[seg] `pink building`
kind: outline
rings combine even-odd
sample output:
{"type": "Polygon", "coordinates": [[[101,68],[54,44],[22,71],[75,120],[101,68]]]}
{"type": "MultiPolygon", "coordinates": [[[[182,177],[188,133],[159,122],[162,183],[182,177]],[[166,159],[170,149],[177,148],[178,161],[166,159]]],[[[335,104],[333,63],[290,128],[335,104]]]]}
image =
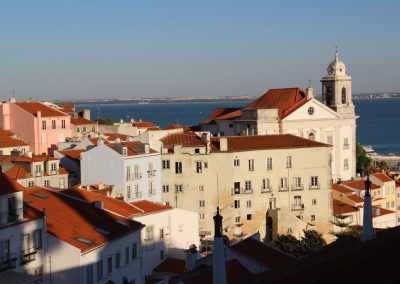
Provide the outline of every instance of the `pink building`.
{"type": "Polygon", "coordinates": [[[57,144],[60,142],[65,142],[65,137],[71,137],[72,133],[69,115],[55,108],[40,102],[20,102],[10,101],[8,102],[3,102],[0,106],[0,126],[6,130],[10,130],[15,133],[30,146],[31,151],[37,155],[45,153],[46,154],[51,154],[54,149],[57,149],[57,144]]]}

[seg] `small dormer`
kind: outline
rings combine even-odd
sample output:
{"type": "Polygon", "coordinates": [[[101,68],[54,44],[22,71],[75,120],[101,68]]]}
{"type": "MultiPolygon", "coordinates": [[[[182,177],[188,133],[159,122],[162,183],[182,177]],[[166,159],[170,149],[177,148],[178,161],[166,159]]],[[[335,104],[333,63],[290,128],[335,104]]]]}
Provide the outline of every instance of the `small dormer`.
{"type": "Polygon", "coordinates": [[[121,143],[121,139],[118,137],[116,138],[115,138],[114,142],[117,143],[121,143]]]}

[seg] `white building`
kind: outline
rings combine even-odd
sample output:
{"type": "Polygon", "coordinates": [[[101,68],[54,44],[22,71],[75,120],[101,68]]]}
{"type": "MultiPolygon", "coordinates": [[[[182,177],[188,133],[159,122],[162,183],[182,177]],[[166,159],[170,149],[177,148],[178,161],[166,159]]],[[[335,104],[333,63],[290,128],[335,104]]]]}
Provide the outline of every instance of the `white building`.
{"type": "Polygon", "coordinates": [[[46,239],[43,232],[45,231],[44,217],[40,212],[28,206],[23,206],[23,187],[14,181],[2,174],[0,176],[0,283],[30,283],[34,281],[42,282],[43,280],[46,244],[46,239]]]}
{"type": "Polygon", "coordinates": [[[149,200],[157,202],[161,202],[161,166],[160,153],[150,148],[148,144],[139,142],[123,142],[108,144],[103,144],[100,138],[98,145],[81,154],[81,183],[83,186],[102,183],[115,186],[115,196],[119,197],[123,197],[125,201],[149,200]]]}
{"type": "Polygon", "coordinates": [[[214,135],[251,135],[280,134],[287,133],[333,145],[332,152],[332,163],[331,167],[333,180],[349,180],[356,175],[355,165],[356,133],[356,117],[352,100],[351,77],[347,75],[345,66],[336,53],[335,59],[329,65],[327,69],[327,75],[322,78],[322,103],[313,97],[313,90],[310,86],[305,92],[299,88],[272,89],[243,109],[218,109],[207,119],[201,123],[201,129],[209,131],[214,135]]]}
{"type": "Polygon", "coordinates": [[[151,275],[155,267],[168,257],[184,257],[184,251],[192,244],[199,246],[198,225],[198,217],[197,213],[167,206],[145,200],[130,203],[108,197],[92,192],[79,189],[69,189],[62,192],[63,194],[91,202],[102,202],[104,209],[129,219],[137,221],[145,225],[141,235],[142,249],[141,261],[142,265],[142,282],[151,275]]]}
{"type": "Polygon", "coordinates": [[[140,283],[141,275],[141,245],[140,232],[143,226],[139,223],[109,212],[103,208],[101,202],[92,203],[57,192],[38,187],[33,187],[24,191],[24,199],[30,206],[39,210],[46,208],[46,217],[48,243],[46,257],[46,265],[49,269],[46,274],[46,281],[53,283],[129,283],[140,283]]]}

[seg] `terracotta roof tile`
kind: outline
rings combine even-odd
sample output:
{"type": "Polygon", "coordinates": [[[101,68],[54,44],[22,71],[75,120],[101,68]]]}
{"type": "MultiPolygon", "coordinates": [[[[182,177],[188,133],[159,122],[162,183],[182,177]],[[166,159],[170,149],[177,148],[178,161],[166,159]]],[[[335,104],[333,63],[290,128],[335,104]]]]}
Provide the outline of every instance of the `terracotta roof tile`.
{"type": "Polygon", "coordinates": [[[290,113],[294,110],[290,108],[292,108],[296,104],[297,108],[307,101],[306,93],[299,88],[285,88],[283,89],[270,89],[262,96],[243,109],[243,110],[266,109],[278,109],[278,115],[282,118],[288,115],[284,112],[290,113]],[[299,102],[303,102],[299,104],[299,102]]]}
{"type": "Polygon", "coordinates": [[[23,146],[27,146],[27,143],[26,143],[20,139],[13,133],[11,131],[0,129],[0,148],[18,147],[23,146]]]}
{"type": "Polygon", "coordinates": [[[6,175],[2,173],[0,173],[0,195],[3,195],[24,190],[25,188],[14,180],[6,175]]]}
{"type": "MultiPolygon", "coordinates": [[[[361,179],[355,181],[351,181],[343,182],[342,184],[346,186],[360,190],[365,190],[365,180],[361,179]]],[[[371,188],[372,190],[376,189],[380,189],[380,186],[376,185],[375,183],[371,183],[371,188]]]]}
{"type": "Polygon", "coordinates": [[[167,258],[162,262],[156,267],[155,267],[153,271],[158,272],[169,273],[173,274],[177,274],[184,273],[186,270],[185,266],[186,266],[185,260],[172,258],[167,258]]]}
{"type": "Polygon", "coordinates": [[[204,125],[207,124],[215,123],[215,120],[218,119],[232,119],[238,117],[240,117],[241,113],[240,108],[216,108],[210,115],[210,116],[201,122],[199,123],[204,125]]]}
{"type": "MultiPolygon", "coordinates": [[[[118,152],[120,152],[118,150],[119,148],[124,146],[127,147],[127,156],[132,156],[145,154],[139,149],[139,145],[143,144],[142,142],[138,141],[133,141],[131,142],[111,143],[105,143],[105,145],[109,147],[118,152]]],[[[159,152],[151,148],[149,150],[150,155],[151,154],[157,153],[159,152]]]]}
{"type": "Polygon", "coordinates": [[[21,179],[25,179],[28,177],[32,177],[31,173],[26,170],[23,166],[19,165],[15,165],[13,166],[5,172],[3,173],[6,175],[11,178],[15,180],[21,179]]]}
{"type": "Polygon", "coordinates": [[[350,194],[354,193],[354,191],[345,187],[344,186],[340,184],[335,183],[333,184],[332,185],[332,189],[341,193],[346,194],[350,194]]]}
{"type": "Polygon", "coordinates": [[[37,113],[37,111],[41,111],[41,116],[43,117],[64,116],[68,116],[68,114],[39,102],[18,102],[14,104],[36,117],[37,113]]]}
{"type": "Polygon", "coordinates": [[[357,208],[344,203],[343,202],[336,199],[333,199],[333,214],[338,215],[343,214],[347,214],[357,212],[358,210],[357,208]]]}
{"type": "Polygon", "coordinates": [[[131,202],[131,204],[142,211],[141,215],[155,213],[173,209],[173,207],[161,204],[146,200],[140,200],[142,201],[131,202]]]}
{"type": "Polygon", "coordinates": [[[303,138],[289,134],[278,134],[274,135],[267,135],[245,136],[230,136],[210,138],[212,143],[216,149],[219,149],[220,139],[227,139],[228,149],[229,152],[242,151],[256,150],[265,149],[274,149],[297,148],[322,147],[331,147],[330,145],[315,141],[303,138]]]}
{"type": "Polygon", "coordinates": [[[375,173],[371,175],[383,182],[388,182],[393,181],[390,177],[383,173],[375,173]]]}
{"type": "Polygon", "coordinates": [[[80,160],[81,158],[81,153],[87,151],[83,149],[79,149],[77,150],[58,150],[59,153],[74,160],[80,160]]]}
{"type": "Polygon", "coordinates": [[[95,207],[92,204],[75,199],[63,194],[37,187],[24,190],[24,199],[30,201],[29,206],[41,210],[46,207],[47,219],[47,229],[49,233],[67,243],[78,248],[83,252],[85,252],[103,245],[117,238],[140,229],[144,226],[141,223],[135,222],[95,207]],[[83,238],[90,241],[90,243],[81,242],[76,238],[83,238]],[[104,234],[95,228],[99,228],[109,232],[109,234],[104,234]],[[46,196],[48,198],[43,198],[32,195],[36,193],[46,196]],[[126,226],[117,222],[116,219],[124,222],[126,226]]]}
{"type": "Polygon", "coordinates": [[[357,203],[363,203],[364,201],[365,200],[361,197],[357,195],[353,194],[352,195],[348,195],[345,197],[357,203]]]}
{"type": "Polygon", "coordinates": [[[158,125],[155,124],[151,122],[147,122],[139,121],[138,122],[134,122],[133,121],[132,126],[134,126],[138,128],[147,128],[154,127],[158,128],[158,125]]]}
{"type": "Polygon", "coordinates": [[[191,127],[192,126],[184,126],[176,124],[172,124],[168,126],[162,129],[165,129],[163,130],[178,129],[183,129],[185,131],[190,131],[191,127]]]}
{"type": "Polygon", "coordinates": [[[81,125],[94,124],[98,124],[94,121],[92,121],[84,118],[80,116],[76,117],[77,118],[72,117],[70,118],[71,122],[71,124],[76,125],[81,125]]]}
{"type": "Polygon", "coordinates": [[[242,254],[262,263],[268,267],[274,268],[280,266],[284,265],[295,260],[295,257],[287,254],[276,249],[268,245],[267,245],[250,237],[246,239],[239,242],[230,248],[237,250],[242,254]]]}
{"type": "Polygon", "coordinates": [[[67,113],[71,113],[75,112],[75,105],[73,104],[58,104],[58,105],[61,109],[62,111],[67,113]]]}
{"type": "Polygon", "coordinates": [[[163,143],[164,147],[169,148],[173,147],[175,145],[181,145],[185,147],[197,147],[206,146],[204,142],[202,142],[200,137],[193,132],[184,132],[182,133],[170,134],[160,140],[163,143]]]}

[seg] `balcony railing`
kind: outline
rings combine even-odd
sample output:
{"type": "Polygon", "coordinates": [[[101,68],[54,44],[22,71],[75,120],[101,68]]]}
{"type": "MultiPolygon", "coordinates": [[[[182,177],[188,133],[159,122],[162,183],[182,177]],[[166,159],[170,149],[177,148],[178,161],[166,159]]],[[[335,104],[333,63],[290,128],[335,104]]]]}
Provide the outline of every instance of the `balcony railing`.
{"type": "Polygon", "coordinates": [[[5,254],[0,256],[0,271],[4,271],[6,270],[15,268],[17,260],[16,253],[8,253],[10,254],[5,254]]]}
{"type": "Polygon", "coordinates": [[[270,186],[268,187],[261,187],[261,193],[268,193],[272,192],[272,187],[270,186]]]}
{"type": "Polygon", "coordinates": [[[300,191],[304,190],[304,185],[302,184],[300,185],[292,185],[291,190],[294,191],[300,191]]]}
{"type": "Polygon", "coordinates": [[[280,192],[285,192],[289,190],[289,187],[287,186],[283,187],[279,187],[278,190],[280,192]]]}
{"type": "Polygon", "coordinates": [[[304,209],[304,204],[292,204],[291,207],[291,211],[303,211],[304,209]]]}
{"type": "Polygon", "coordinates": [[[233,188],[232,191],[231,195],[244,194],[252,194],[253,192],[253,188],[233,188]]]}
{"type": "Polygon", "coordinates": [[[20,260],[21,264],[24,264],[35,260],[36,259],[37,249],[35,248],[30,248],[21,251],[21,255],[20,260]]]}
{"type": "Polygon", "coordinates": [[[23,217],[23,208],[18,208],[20,209],[15,209],[11,211],[8,211],[0,212],[0,226],[3,225],[10,223],[15,222],[22,219],[23,217]]]}
{"type": "Polygon", "coordinates": [[[319,183],[317,184],[310,184],[309,187],[310,190],[316,190],[320,189],[320,184],[319,183]]]}

